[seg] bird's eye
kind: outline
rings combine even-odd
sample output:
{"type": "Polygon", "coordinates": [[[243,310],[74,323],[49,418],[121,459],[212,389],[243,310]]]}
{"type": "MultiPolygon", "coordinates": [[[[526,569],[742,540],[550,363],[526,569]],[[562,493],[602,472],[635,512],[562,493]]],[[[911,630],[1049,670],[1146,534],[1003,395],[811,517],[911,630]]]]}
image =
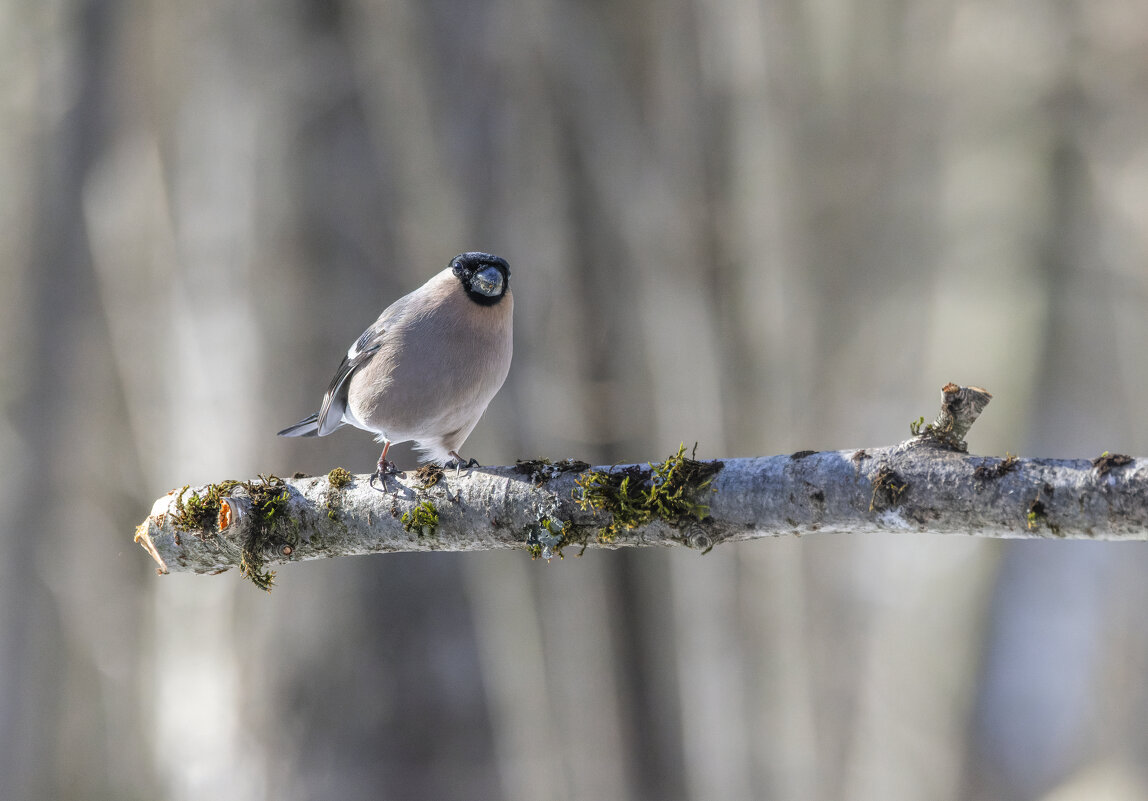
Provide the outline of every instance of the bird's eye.
{"type": "Polygon", "coordinates": [[[491,297],[498,296],[502,291],[504,279],[501,272],[496,267],[490,266],[474,274],[471,283],[474,290],[484,295],[491,297]]]}

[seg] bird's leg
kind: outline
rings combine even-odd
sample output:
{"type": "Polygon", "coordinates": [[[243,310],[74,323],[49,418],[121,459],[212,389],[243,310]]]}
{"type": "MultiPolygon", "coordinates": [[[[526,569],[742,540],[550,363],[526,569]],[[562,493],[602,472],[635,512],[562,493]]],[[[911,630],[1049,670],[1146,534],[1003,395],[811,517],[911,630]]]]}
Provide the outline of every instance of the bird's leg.
{"type": "Polygon", "coordinates": [[[386,456],[390,446],[390,441],[384,441],[384,447],[378,461],[376,471],[370,476],[369,483],[372,487],[385,493],[386,489],[385,475],[392,474],[399,472],[395,464],[386,460],[386,456]],[[375,478],[379,479],[381,486],[375,487],[375,478]]]}
{"type": "Polygon", "coordinates": [[[462,467],[470,468],[482,466],[473,457],[464,463],[463,458],[454,450],[448,452],[453,459],[444,466],[448,469],[453,466],[455,470],[456,478],[458,478],[462,467]]]}

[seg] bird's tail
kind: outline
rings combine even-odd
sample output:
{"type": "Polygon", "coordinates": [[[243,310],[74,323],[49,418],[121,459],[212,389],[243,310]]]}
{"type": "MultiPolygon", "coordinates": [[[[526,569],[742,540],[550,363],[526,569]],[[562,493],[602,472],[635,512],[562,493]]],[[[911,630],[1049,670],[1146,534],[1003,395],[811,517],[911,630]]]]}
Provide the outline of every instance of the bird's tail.
{"type": "Polygon", "coordinates": [[[278,432],[277,436],[288,437],[318,436],[318,414],[317,412],[295,424],[278,432]]]}

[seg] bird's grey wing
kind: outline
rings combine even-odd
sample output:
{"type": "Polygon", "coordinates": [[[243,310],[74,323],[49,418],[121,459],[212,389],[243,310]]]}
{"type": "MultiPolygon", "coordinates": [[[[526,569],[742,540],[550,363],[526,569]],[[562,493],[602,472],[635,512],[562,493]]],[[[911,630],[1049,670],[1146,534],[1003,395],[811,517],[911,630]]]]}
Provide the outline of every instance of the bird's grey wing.
{"type": "Polygon", "coordinates": [[[326,392],[318,414],[317,435],[324,436],[331,433],[343,424],[343,419],[347,406],[348,381],[352,374],[370,360],[381,346],[388,315],[386,311],[382,316],[355,341],[342,361],[326,392]]]}

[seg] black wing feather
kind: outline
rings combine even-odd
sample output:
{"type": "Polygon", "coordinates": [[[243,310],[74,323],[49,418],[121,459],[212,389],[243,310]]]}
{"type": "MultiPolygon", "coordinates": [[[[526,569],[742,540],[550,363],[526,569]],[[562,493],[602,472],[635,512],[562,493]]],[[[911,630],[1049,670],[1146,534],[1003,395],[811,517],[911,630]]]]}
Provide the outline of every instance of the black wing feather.
{"type": "Polygon", "coordinates": [[[348,380],[354,372],[372,358],[381,346],[384,328],[380,319],[361,335],[343,359],[330,384],[318,413],[317,435],[324,436],[331,433],[343,424],[343,417],[347,406],[348,380]]]}

